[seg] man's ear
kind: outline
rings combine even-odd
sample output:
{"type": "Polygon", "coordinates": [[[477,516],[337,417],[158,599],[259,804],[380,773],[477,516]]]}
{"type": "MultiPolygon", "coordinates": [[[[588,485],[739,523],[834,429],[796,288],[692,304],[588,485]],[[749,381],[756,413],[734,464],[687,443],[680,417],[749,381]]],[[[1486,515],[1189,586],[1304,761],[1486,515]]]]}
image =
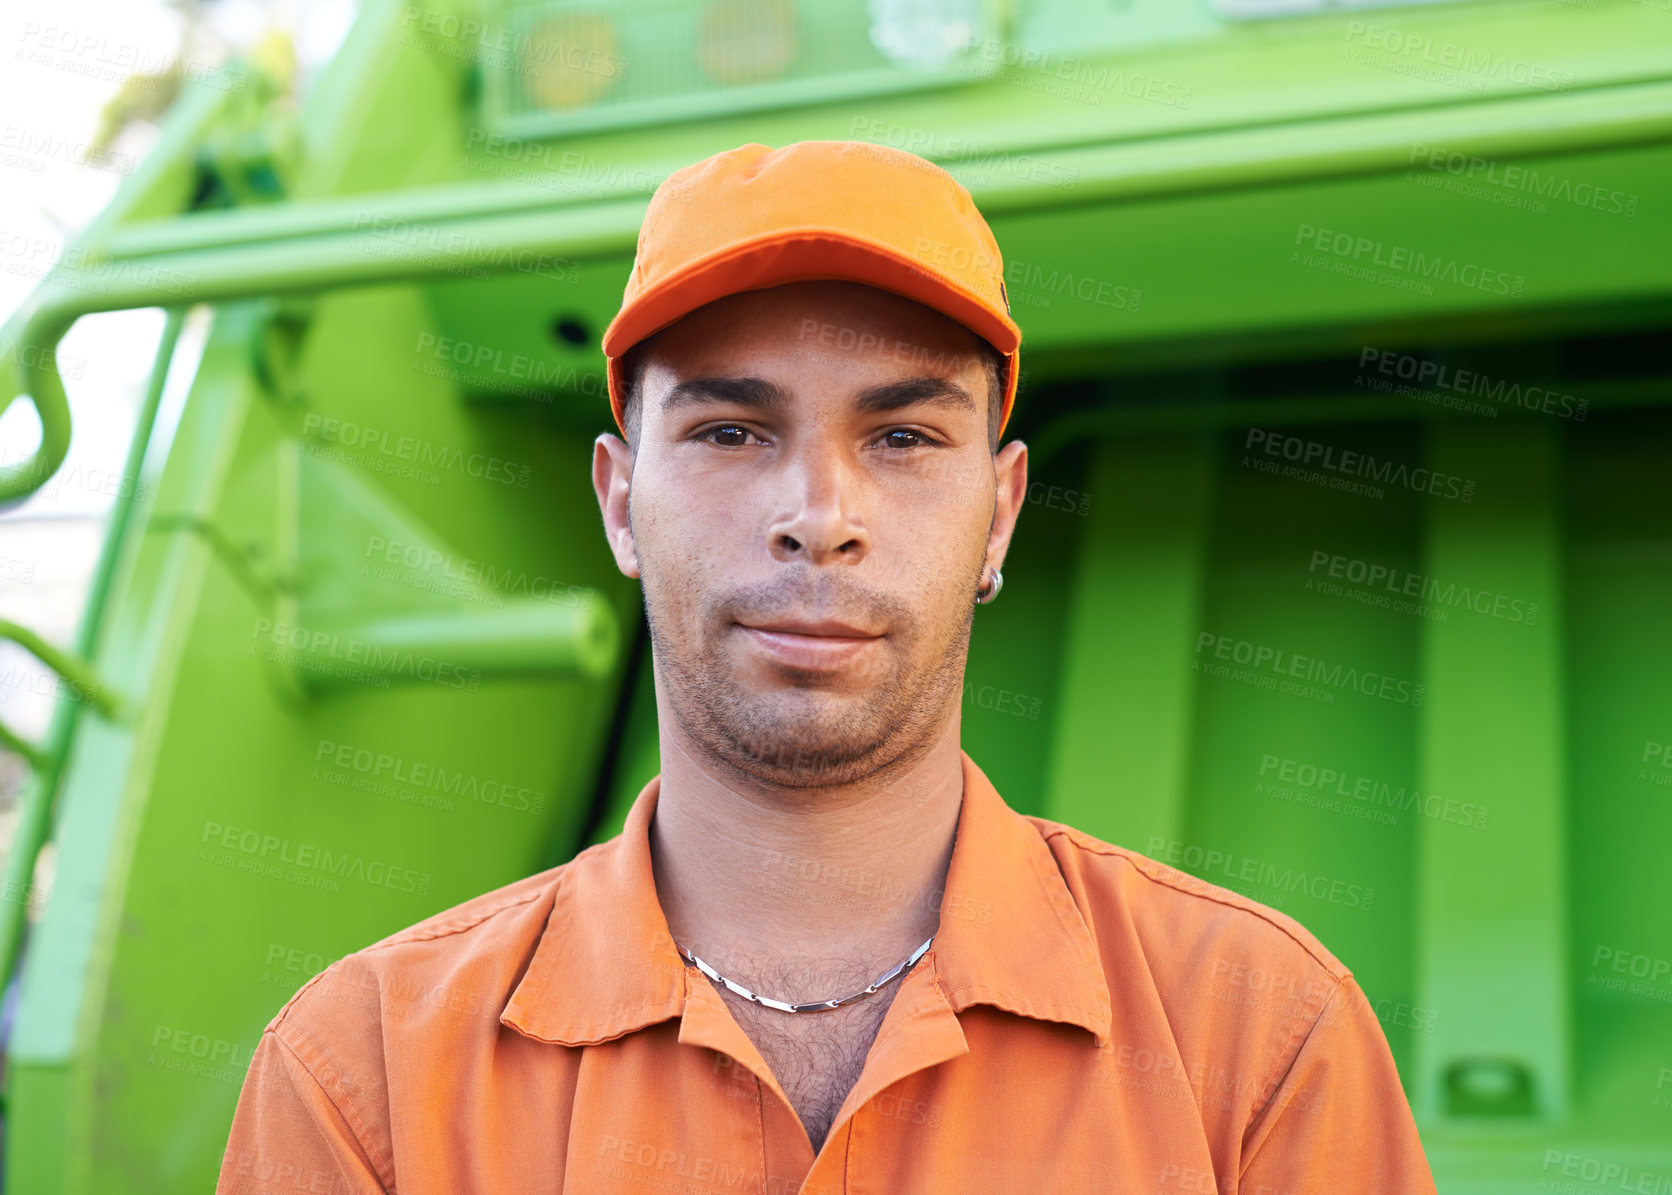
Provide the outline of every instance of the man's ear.
{"type": "Polygon", "coordinates": [[[633,466],[633,453],[626,443],[614,434],[602,433],[595,441],[592,475],[595,491],[598,497],[607,541],[620,571],[626,576],[637,579],[640,575],[628,515],[629,492],[633,466]]]}
{"type": "Polygon", "coordinates": [[[993,457],[996,477],[996,507],[987,547],[986,563],[989,568],[1000,569],[1007,553],[1016,522],[1027,494],[1027,448],[1022,440],[1013,440],[1001,448],[993,457]]]}

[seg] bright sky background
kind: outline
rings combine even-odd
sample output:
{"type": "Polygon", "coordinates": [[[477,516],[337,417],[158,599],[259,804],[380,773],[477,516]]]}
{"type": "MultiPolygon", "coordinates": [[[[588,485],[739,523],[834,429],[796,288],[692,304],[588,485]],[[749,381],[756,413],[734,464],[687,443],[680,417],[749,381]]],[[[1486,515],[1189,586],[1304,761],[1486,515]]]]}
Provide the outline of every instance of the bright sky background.
{"type": "MultiPolygon", "coordinates": [[[[0,326],[24,304],[44,270],[108,203],[123,180],[122,162],[143,160],[158,135],[152,124],[131,126],[116,143],[116,168],[85,165],[85,145],[100,125],[101,111],[129,70],[156,70],[176,59],[185,20],[178,11],[156,0],[3,0],[0,4],[0,326]]],[[[0,615],[37,631],[60,647],[71,645],[163,322],[160,310],[91,316],[80,321],[60,345],[73,424],[70,452],[54,482],[25,502],[0,511],[0,615]]],[[[336,49],[354,16],[354,0],[221,0],[208,6],[205,19],[220,48],[198,54],[211,66],[227,52],[248,48],[273,26],[291,30],[304,86],[336,49]]],[[[0,641],[0,721],[30,739],[43,737],[55,705],[50,676],[22,649],[0,641]]],[[[0,463],[12,464],[32,454],[40,427],[28,402],[15,402],[0,415],[0,463]]],[[[198,310],[183,339],[158,424],[167,424],[171,398],[181,398],[202,343],[207,311],[198,310]]],[[[17,758],[0,754],[0,854],[8,837],[6,802],[22,774],[17,758]]]]}

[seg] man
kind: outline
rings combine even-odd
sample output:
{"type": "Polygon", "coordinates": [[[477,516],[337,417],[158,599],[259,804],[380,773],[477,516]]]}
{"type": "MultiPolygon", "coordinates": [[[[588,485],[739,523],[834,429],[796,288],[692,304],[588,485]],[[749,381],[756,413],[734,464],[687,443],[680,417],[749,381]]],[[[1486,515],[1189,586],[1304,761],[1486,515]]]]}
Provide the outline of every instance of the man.
{"type": "Polygon", "coordinates": [[[609,546],[621,571],[642,581],[652,642],[662,770],[635,801],[622,834],[562,865],[451,909],[335,963],[291,998],[256,1049],[223,1167],[221,1191],[578,1192],[1433,1192],[1433,1185],[1384,1036],[1352,976],[1310,933],[1285,915],[1060,824],[1011,812],[960,743],[960,695],[975,607],[994,598],[1026,488],[1026,445],[998,445],[1015,394],[1019,330],[1009,316],[997,244],[964,188],[916,156],[856,143],[807,141],[776,150],[752,143],[675,173],[651,201],[622,308],[603,338],[618,429],[596,441],[592,470],[609,546]]]}

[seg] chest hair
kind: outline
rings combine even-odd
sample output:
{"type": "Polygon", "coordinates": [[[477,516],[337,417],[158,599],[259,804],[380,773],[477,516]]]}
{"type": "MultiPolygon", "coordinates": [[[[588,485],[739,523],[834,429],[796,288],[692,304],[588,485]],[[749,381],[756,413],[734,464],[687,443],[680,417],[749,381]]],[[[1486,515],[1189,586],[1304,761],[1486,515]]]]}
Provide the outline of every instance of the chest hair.
{"type": "Polygon", "coordinates": [[[815,1151],[820,1149],[843,1102],[861,1074],[871,1046],[897,990],[894,984],[853,1005],[822,1012],[791,1014],[763,1008],[715,984],[740,1027],[762,1055],[806,1129],[815,1151]]]}

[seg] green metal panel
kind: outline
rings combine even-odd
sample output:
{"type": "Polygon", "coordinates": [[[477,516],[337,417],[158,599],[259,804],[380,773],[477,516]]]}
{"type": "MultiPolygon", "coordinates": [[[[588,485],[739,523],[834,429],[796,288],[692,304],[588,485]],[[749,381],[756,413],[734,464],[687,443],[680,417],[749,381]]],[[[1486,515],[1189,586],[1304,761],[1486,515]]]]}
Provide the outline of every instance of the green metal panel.
{"type": "Polygon", "coordinates": [[[1146,842],[1152,835],[1174,840],[1182,833],[1188,798],[1196,675],[1190,666],[1198,633],[1212,512],[1214,438],[1196,430],[1139,439],[1098,441],[1094,465],[1074,503],[1088,508],[1079,550],[1067,639],[1071,646],[1052,724],[1056,735],[1047,807],[1052,817],[1118,843],[1146,842]],[[1122,681],[1111,685],[1111,662],[1122,681]]]}
{"type": "Polygon", "coordinates": [[[1493,794],[1501,817],[1481,827],[1477,818],[1426,819],[1421,823],[1418,974],[1423,1004],[1444,1013],[1419,1058],[1416,1104],[1432,1117],[1465,1108],[1481,1114],[1531,1113],[1555,1122],[1570,1105],[1571,1007],[1566,979],[1568,850],[1562,831],[1565,763],[1559,515],[1562,481],[1557,438],[1550,421],[1524,420],[1501,427],[1451,426],[1434,429],[1431,456],[1438,470],[1478,481],[1478,498],[1470,504],[1436,503],[1428,521],[1424,575],[1475,591],[1452,619],[1424,621],[1423,787],[1446,799],[1493,794]]]}

